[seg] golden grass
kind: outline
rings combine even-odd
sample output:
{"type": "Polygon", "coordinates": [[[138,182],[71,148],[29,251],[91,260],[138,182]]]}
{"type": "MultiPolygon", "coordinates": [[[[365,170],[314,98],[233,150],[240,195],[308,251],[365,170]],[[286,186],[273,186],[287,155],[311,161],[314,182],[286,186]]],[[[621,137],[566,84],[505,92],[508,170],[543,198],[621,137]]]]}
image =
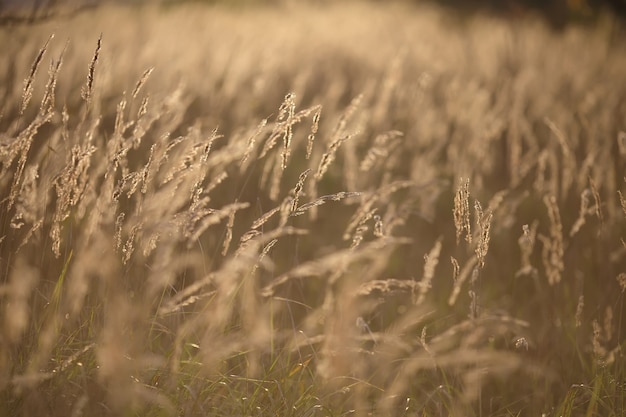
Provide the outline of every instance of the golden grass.
{"type": "Polygon", "coordinates": [[[624,168],[626,51],[605,25],[553,33],[537,20],[505,22],[482,16],[459,18],[427,6],[344,3],[337,5],[232,8],[192,5],[138,8],[104,7],[36,24],[0,28],[0,380],[0,415],[513,415],[622,416],[625,411],[624,313],[626,214],[624,168]]]}

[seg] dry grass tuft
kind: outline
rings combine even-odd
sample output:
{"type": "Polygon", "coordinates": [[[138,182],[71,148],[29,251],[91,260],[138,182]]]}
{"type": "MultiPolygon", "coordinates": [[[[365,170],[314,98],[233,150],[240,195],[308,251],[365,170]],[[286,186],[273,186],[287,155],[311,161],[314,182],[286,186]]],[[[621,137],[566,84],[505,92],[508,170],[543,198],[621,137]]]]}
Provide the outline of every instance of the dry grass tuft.
{"type": "Polygon", "coordinates": [[[491,222],[494,214],[490,211],[484,213],[480,204],[477,199],[474,204],[478,238],[476,245],[475,251],[479,267],[483,268],[485,264],[485,260],[489,247],[491,222]]]}
{"type": "Polygon", "coordinates": [[[40,65],[44,55],[48,48],[50,42],[54,37],[54,35],[50,35],[50,36],[44,45],[39,51],[32,64],[29,75],[24,81],[24,86],[22,96],[22,102],[20,106],[20,115],[24,115],[23,114],[26,108],[30,102],[32,98],[34,86],[34,81],[38,71],[40,65]]]}
{"type": "Polygon", "coordinates": [[[81,97],[89,104],[91,100],[93,92],[96,65],[98,61],[101,48],[102,44],[102,33],[98,39],[96,48],[92,59],[89,65],[89,69],[87,77],[87,81],[81,90],[81,97]]]}
{"type": "Polygon", "coordinates": [[[456,234],[457,244],[458,244],[463,233],[465,230],[465,239],[470,245],[472,242],[471,228],[470,219],[469,196],[470,196],[469,189],[469,178],[465,179],[461,178],[454,200],[454,222],[456,230],[456,234]]]}

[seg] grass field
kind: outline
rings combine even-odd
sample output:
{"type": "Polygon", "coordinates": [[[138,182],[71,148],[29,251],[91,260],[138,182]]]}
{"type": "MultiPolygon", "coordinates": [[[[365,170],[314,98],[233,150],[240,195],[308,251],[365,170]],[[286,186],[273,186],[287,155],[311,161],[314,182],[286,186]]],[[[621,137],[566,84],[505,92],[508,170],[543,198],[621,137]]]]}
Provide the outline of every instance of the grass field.
{"type": "Polygon", "coordinates": [[[535,17],[504,21],[483,15],[456,16],[431,6],[343,2],[255,7],[193,4],[126,8],[107,6],[30,24],[0,28],[0,416],[347,416],[623,416],[626,412],[626,309],[626,48],[609,16],[590,27],[571,27],[555,34],[535,17]]]}

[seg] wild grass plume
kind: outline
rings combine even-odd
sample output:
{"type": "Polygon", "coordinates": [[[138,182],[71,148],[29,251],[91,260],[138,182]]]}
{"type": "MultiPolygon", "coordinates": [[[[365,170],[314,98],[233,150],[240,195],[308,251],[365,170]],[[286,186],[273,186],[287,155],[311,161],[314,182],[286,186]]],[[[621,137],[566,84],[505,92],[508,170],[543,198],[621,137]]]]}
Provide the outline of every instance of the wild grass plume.
{"type": "Polygon", "coordinates": [[[106,5],[49,20],[0,27],[0,373],[0,415],[217,415],[622,416],[626,411],[625,323],[626,253],[625,153],[626,117],[626,50],[609,15],[590,26],[572,26],[556,33],[535,17],[505,20],[486,15],[456,16],[429,5],[323,2],[319,4],[252,7],[201,4],[124,6],[106,5]]]}

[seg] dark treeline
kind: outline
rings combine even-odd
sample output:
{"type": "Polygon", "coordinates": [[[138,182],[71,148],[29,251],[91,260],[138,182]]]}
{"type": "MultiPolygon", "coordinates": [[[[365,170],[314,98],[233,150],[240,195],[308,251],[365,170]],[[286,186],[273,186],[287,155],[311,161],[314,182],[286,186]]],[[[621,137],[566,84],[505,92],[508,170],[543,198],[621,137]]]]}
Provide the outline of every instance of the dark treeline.
{"type": "Polygon", "coordinates": [[[611,12],[623,19],[626,18],[626,0],[430,0],[433,2],[469,12],[478,11],[486,11],[512,17],[520,17],[530,13],[540,13],[556,27],[563,27],[572,22],[592,22],[602,12],[611,12]]]}

